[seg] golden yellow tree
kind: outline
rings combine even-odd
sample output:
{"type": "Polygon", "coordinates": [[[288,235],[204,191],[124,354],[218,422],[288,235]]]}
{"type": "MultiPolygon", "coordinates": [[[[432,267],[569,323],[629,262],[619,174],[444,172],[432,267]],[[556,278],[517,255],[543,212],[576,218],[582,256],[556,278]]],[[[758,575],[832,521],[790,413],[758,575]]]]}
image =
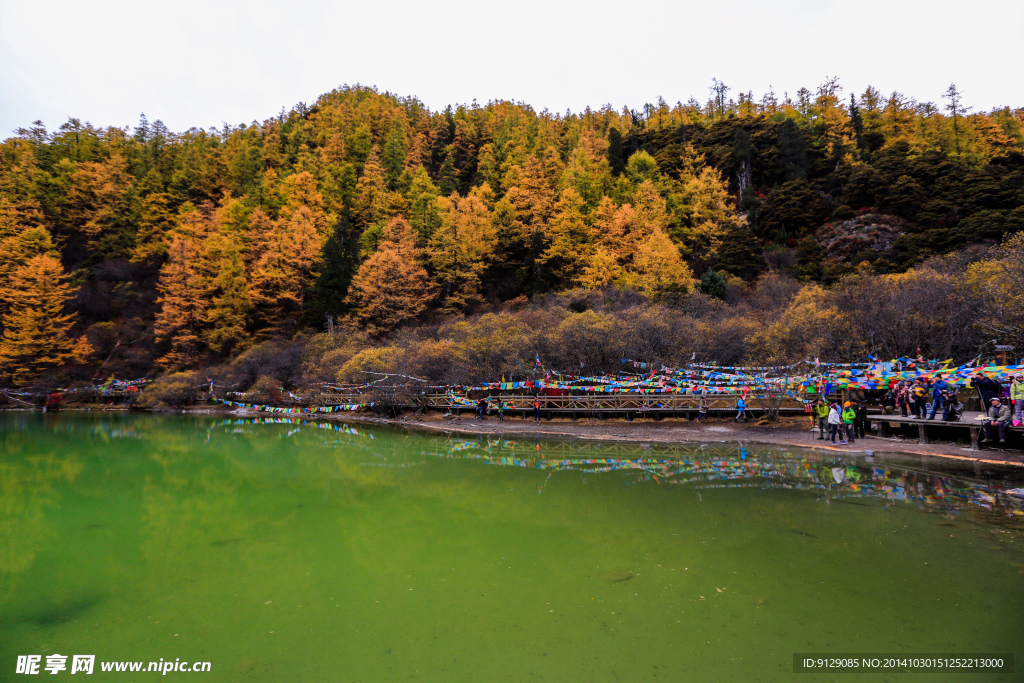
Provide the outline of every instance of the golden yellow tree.
{"type": "Polygon", "coordinates": [[[306,294],[317,276],[316,266],[327,237],[319,231],[315,213],[306,206],[300,206],[289,216],[274,223],[273,230],[261,237],[267,241],[261,248],[262,253],[251,269],[249,296],[261,322],[269,331],[284,332],[296,322],[304,307],[306,294]]]}
{"type": "Polygon", "coordinates": [[[2,294],[11,275],[18,267],[25,265],[33,256],[46,255],[56,258],[60,255],[54,245],[49,231],[41,224],[42,215],[35,211],[26,211],[17,207],[5,198],[0,198],[0,318],[7,309],[8,302],[3,298],[2,294]]]}
{"type": "Polygon", "coordinates": [[[353,279],[349,293],[349,300],[355,309],[354,319],[372,334],[376,335],[388,333],[406,322],[414,319],[423,311],[432,295],[427,273],[421,263],[421,255],[416,246],[411,228],[404,219],[395,218],[386,226],[384,238],[377,249],[360,267],[353,279]]]}
{"type": "Polygon", "coordinates": [[[640,214],[628,203],[618,207],[607,196],[602,198],[594,214],[592,229],[596,246],[584,265],[582,273],[577,279],[577,283],[586,288],[599,288],[613,285],[634,285],[626,276],[647,236],[667,221],[664,200],[654,192],[648,181],[644,181],[637,195],[643,204],[640,214]]]}
{"type": "Polygon", "coordinates": [[[623,274],[623,269],[614,253],[602,246],[598,246],[590,257],[576,281],[580,286],[586,289],[598,289],[610,286],[620,281],[623,274]]]}
{"type": "Polygon", "coordinates": [[[178,369],[191,366],[197,360],[199,352],[199,334],[206,319],[207,297],[207,280],[200,268],[200,254],[198,246],[194,241],[180,235],[174,235],[168,251],[168,260],[162,268],[157,288],[159,295],[157,302],[160,307],[155,320],[155,332],[157,343],[170,343],[170,350],[158,361],[161,366],[168,369],[178,369]]]}
{"type": "Polygon", "coordinates": [[[585,220],[583,198],[571,187],[563,190],[555,207],[555,213],[548,226],[549,245],[539,260],[550,270],[554,282],[561,284],[571,283],[581,275],[593,250],[591,231],[585,220]]]}
{"type": "Polygon", "coordinates": [[[443,309],[449,311],[463,311],[480,300],[480,277],[495,251],[496,231],[491,219],[491,214],[484,202],[476,194],[462,198],[454,195],[438,199],[440,225],[435,231],[428,245],[427,255],[440,291],[443,309]]]}
{"type": "Polygon", "coordinates": [[[206,321],[209,302],[209,272],[205,255],[206,241],[210,234],[210,226],[207,218],[193,204],[187,203],[181,208],[168,250],[168,259],[162,268],[157,286],[159,310],[154,324],[157,343],[169,344],[169,351],[157,362],[166,369],[179,369],[194,364],[200,352],[199,336],[206,321]]]}
{"type": "Polygon", "coordinates": [[[393,216],[403,212],[406,207],[405,198],[399,193],[390,191],[386,171],[381,163],[377,147],[373,146],[364,166],[362,174],[357,181],[354,214],[355,223],[361,228],[365,229],[378,224],[382,224],[393,216]]]}
{"type": "Polygon", "coordinates": [[[214,266],[215,270],[209,283],[209,304],[206,316],[206,326],[201,336],[203,342],[214,351],[227,355],[243,346],[252,308],[247,277],[239,243],[229,235],[221,233],[210,239],[206,247],[206,257],[214,266]]]}
{"type": "Polygon", "coordinates": [[[687,291],[693,283],[693,273],[681,258],[678,248],[662,230],[655,230],[641,243],[629,270],[624,274],[623,279],[626,283],[647,294],[654,295],[670,291],[687,291]]]}
{"type": "Polygon", "coordinates": [[[143,261],[155,256],[160,258],[166,254],[171,232],[175,223],[175,215],[170,207],[172,199],[163,189],[163,183],[156,171],[150,171],[142,180],[139,187],[141,194],[139,224],[131,259],[135,261],[143,261]]]}
{"type": "Polygon", "coordinates": [[[583,127],[579,132],[579,138],[575,148],[570,154],[561,178],[561,187],[573,187],[589,206],[596,204],[612,185],[612,177],[607,158],[607,140],[588,127],[583,127]]]}
{"type": "Polygon", "coordinates": [[[632,197],[632,206],[634,213],[634,223],[639,233],[637,237],[639,242],[646,239],[648,235],[657,230],[666,230],[670,219],[665,198],[659,193],[653,182],[644,179],[637,188],[632,197]]]}
{"type": "Polygon", "coordinates": [[[34,378],[42,371],[65,363],[74,357],[74,345],[68,334],[74,315],[64,313],[64,306],[71,294],[62,266],[56,258],[42,253],[30,258],[10,274],[2,295],[9,305],[2,319],[3,333],[0,343],[0,371],[18,383],[34,378]]]}
{"type": "Polygon", "coordinates": [[[300,212],[306,212],[306,220],[310,221],[318,234],[326,236],[336,217],[327,213],[324,208],[324,198],[318,189],[316,180],[309,171],[305,171],[288,176],[281,182],[280,193],[283,203],[280,213],[283,218],[291,218],[300,212]]]}
{"type": "Polygon", "coordinates": [[[696,155],[688,145],[679,179],[673,185],[670,192],[675,218],[675,224],[671,235],[687,256],[709,261],[714,259],[726,231],[739,221],[727,184],[715,168],[705,163],[704,155],[696,155]]]}
{"type": "Polygon", "coordinates": [[[843,353],[852,356],[857,352],[864,353],[864,349],[858,348],[861,342],[852,325],[849,315],[818,285],[805,285],[783,311],[777,312],[773,319],[765,321],[744,339],[750,357],[766,363],[782,363],[809,356],[813,357],[831,353],[843,353]]]}
{"type": "Polygon", "coordinates": [[[555,180],[547,176],[548,165],[531,154],[522,166],[512,166],[505,175],[502,184],[508,188],[505,197],[513,206],[518,217],[529,230],[541,230],[553,214],[556,201],[556,194],[554,188],[555,180]]]}
{"type": "Polygon", "coordinates": [[[90,249],[111,249],[136,229],[133,223],[133,185],[127,162],[118,154],[114,154],[104,162],[86,162],[79,165],[72,175],[65,196],[64,219],[88,237],[90,249]]]}
{"type": "Polygon", "coordinates": [[[251,270],[264,254],[274,246],[276,226],[270,216],[259,207],[255,207],[250,216],[248,228],[245,233],[244,242],[248,247],[243,254],[247,268],[251,270]]]}

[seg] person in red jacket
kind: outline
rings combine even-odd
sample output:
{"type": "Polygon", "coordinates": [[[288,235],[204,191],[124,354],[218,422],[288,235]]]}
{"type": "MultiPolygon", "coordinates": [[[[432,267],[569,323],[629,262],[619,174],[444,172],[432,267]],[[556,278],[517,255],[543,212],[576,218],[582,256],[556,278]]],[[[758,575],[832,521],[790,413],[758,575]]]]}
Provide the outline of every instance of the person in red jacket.
{"type": "Polygon", "coordinates": [[[62,392],[59,390],[55,390],[48,395],[45,406],[48,411],[60,410],[63,398],[62,392]]]}

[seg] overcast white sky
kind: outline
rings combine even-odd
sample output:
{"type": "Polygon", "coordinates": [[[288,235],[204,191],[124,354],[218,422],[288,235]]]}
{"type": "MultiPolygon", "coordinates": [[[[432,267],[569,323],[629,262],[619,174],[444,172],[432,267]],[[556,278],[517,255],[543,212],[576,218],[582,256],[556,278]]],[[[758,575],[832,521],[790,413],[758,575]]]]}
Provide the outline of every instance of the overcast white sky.
{"type": "Polygon", "coordinates": [[[512,99],[555,111],[612,105],[638,107],[661,96],[671,103],[694,96],[705,101],[713,76],[737,91],[753,90],[757,97],[771,85],[777,93],[815,87],[829,75],[839,76],[846,97],[870,84],[887,93],[893,90],[936,103],[951,80],[958,84],[968,105],[983,110],[998,106],[1024,106],[1024,80],[1019,69],[1024,37],[1024,0],[838,1],[820,0],[653,0],[645,3],[526,0],[514,3],[469,0],[330,2],[311,0],[177,0],[166,3],[131,0],[0,0],[0,140],[39,118],[53,131],[70,116],[98,125],[135,125],[141,112],[175,130],[263,120],[300,101],[310,102],[340,84],[358,82],[423,100],[432,109],[470,100],[512,99]]]}

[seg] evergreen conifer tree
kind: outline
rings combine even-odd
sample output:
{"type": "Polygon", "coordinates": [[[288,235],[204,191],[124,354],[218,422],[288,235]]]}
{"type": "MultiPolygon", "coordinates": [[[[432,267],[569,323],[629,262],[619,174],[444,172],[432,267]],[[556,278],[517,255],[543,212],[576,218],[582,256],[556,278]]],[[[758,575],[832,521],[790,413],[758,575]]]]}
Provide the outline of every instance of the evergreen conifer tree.
{"type": "Polygon", "coordinates": [[[718,299],[725,300],[727,295],[727,285],[725,280],[716,270],[708,270],[701,278],[697,288],[702,293],[718,299]]]}

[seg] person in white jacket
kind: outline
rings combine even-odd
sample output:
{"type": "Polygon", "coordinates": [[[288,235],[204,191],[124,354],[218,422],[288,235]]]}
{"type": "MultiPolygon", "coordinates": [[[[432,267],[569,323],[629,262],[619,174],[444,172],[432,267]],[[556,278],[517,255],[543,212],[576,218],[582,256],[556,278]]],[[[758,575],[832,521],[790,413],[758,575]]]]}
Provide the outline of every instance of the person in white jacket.
{"type": "Polygon", "coordinates": [[[845,442],[844,435],[842,434],[841,427],[842,422],[839,410],[836,404],[831,404],[827,420],[829,425],[830,433],[830,439],[832,444],[836,444],[836,435],[839,434],[841,441],[845,442]]]}

